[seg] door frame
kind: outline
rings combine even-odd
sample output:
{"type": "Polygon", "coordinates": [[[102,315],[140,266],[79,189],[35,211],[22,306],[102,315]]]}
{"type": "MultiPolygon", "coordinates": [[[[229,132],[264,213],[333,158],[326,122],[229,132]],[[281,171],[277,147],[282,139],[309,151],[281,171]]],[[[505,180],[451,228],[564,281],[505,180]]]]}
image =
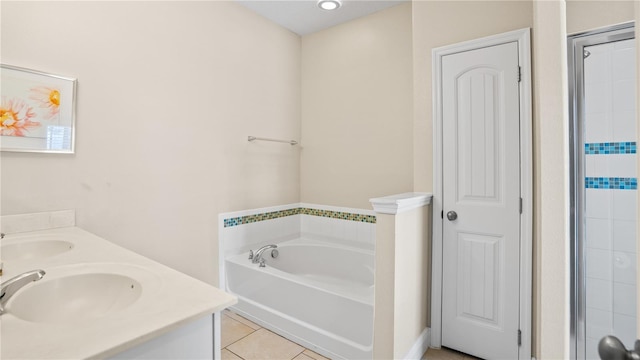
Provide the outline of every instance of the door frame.
{"type": "Polygon", "coordinates": [[[433,49],[432,56],[433,146],[433,224],[432,247],[431,347],[441,347],[442,331],[442,288],[443,266],[443,178],[443,167],[442,98],[442,61],[444,56],[467,51],[513,42],[517,42],[519,62],[521,70],[520,95],[520,185],[522,201],[520,240],[520,276],[519,327],[522,333],[519,359],[531,359],[532,339],[532,305],[533,209],[533,143],[531,85],[531,66],[530,27],[433,49]]]}

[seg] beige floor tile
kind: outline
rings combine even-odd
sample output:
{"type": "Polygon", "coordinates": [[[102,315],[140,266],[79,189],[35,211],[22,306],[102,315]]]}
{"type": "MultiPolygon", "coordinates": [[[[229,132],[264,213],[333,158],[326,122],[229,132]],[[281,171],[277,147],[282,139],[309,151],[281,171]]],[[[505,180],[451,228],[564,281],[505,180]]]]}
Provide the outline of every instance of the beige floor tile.
{"type": "Polygon", "coordinates": [[[250,327],[255,330],[259,330],[261,327],[253,322],[231,311],[226,310],[224,311],[228,311],[225,314],[233,319],[242,323],[250,327]]]}
{"type": "Polygon", "coordinates": [[[243,360],[241,359],[243,358],[239,357],[230,351],[226,349],[222,349],[222,355],[221,353],[222,359],[223,360],[243,360]]]}
{"type": "Polygon", "coordinates": [[[308,356],[303,353],[301,353],[292,360],[314,360],[314,359],[308,356]]]}
{"type": "Polygon", "coordinates": [[[308,349],[304,349],[306,350],[302,353],[313,359],[318,360],[330,360],[330,359],[323,356],[308,349]]]}
{"type": "Polygon", "coordinates": [[[304,348],[280,336],[265,329],[259,329],[248,336],[228,346],[228,349],[239,356],[247,360],[275,360],[292,359],[304,351],[304,348]]]}
{"type": "Polygon", "coordinates": [[[221,321],[221,347],[224,348],[233,343],[241,339],[254,332],[255,330],[246,325],[235,320],[230,317],[223,314],[221,321]]]}
{"type": "Polygon", "coordinates": [[[464,360],[465,354],[454,351],[449,349],[443,348],[437,349],[429,348],[423,356],[423,360],[464,360]]]}
{"type": "Polygon", "coordinates": [[[469,355],[465,354],[464,359],[465,360],[483,360],[483,359],[469,355]]]}

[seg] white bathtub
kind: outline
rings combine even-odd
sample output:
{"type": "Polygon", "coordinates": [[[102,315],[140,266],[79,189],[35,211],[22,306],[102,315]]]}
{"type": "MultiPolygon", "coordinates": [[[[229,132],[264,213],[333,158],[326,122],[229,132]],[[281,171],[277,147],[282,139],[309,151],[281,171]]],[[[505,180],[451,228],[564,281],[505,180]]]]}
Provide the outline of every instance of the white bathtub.
{"type": "Polygon", "coordinates": [[[279,257],[272,259],[270,250],[263,252],[267,267],[262,268],[248,260],[248,253],[226,258],[226,278],[227,290],[239,297],[239,302],[232,310],[302,345],[331,358],[358,359],[371,359],[373,334],[374,260],[373,251],[343,246],[331,243],[305,239],[296,239],[278,244],[279,257]]]}

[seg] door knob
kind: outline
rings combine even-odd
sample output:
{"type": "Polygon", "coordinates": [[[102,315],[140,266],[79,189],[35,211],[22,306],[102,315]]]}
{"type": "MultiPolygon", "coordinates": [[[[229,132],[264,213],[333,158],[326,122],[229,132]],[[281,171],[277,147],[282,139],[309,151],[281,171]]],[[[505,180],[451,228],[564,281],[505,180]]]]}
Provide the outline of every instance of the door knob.
{"type": "Polygon", "coordinates": [[[448,220],[452,221],[456,220],[458,216],[456,212],[454,211],[448,211],[446,215],[448,220]]]}
{"type": "Polygon", "coordinates": [[[619,339],[613,336],[609,335],[601,339],[598,345],[598,352],[601,359],[614,360],[635,360],[640,359],[640,340],[636,340],[633,350],[627,350],[619,339]]]}

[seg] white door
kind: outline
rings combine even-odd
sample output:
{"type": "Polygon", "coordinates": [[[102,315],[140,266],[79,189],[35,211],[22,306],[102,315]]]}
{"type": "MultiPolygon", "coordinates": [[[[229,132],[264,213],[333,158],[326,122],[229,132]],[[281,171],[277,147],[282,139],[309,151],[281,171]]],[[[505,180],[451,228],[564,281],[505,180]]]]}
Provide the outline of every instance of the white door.
{"type": "Polygon", "coordinates": [[[485,359],[518,359],[519,335],[520,183],[520,162],[518,46],[516,42],[503,44],[444,56],[442,62],[443,137],[443,216],[442,345],[485,359]]]}

